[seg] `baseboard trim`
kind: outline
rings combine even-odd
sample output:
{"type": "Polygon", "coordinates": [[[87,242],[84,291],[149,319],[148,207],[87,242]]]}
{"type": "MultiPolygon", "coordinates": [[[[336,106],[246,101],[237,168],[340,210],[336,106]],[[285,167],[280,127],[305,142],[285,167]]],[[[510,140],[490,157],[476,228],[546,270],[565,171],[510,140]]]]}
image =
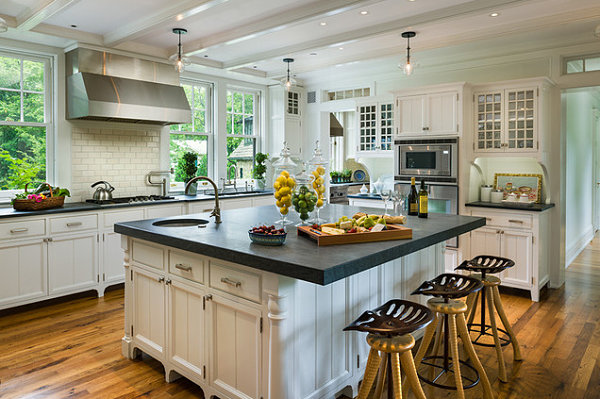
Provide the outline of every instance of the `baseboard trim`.
{"type": "Polygon", "coordinates": [[[565,268],[569,266],[575,259],[585,248],[591,241],[594,237],[594,227],[590,226],[588,230],[583,233],[579,238],[571,247],[567,249],[566,254],[566,264],[565,268]]]}

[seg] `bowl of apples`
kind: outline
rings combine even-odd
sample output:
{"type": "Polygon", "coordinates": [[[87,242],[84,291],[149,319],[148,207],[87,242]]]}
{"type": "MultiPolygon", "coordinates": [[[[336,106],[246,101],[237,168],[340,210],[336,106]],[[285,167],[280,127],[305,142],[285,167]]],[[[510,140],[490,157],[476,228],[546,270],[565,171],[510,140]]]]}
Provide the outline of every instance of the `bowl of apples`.
{"type": "Polygon", "coordinates": [[[284,228],[277,229],[275,226],[271,225],[271,226],[262,225],[260,226],[251,228],[248,232],[250,240],[254,243],[261,245],[272,246],[278,246],[282,245],[285,241],[287,234],[284,228]]]}

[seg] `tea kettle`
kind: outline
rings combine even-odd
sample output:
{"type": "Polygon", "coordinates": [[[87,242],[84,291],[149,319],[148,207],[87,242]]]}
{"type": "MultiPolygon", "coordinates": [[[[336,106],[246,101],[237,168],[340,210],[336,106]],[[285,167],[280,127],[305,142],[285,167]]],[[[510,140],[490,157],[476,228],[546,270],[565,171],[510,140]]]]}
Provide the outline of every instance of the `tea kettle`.
{"type": "Polygon", "coordinates": [[[93,199],[95,200],[102,201],[112,200],[112,191],[114,191],[114,187],[109,184],[108,182],[104,181],[99,181],[91,185],[92,188],[98,186],[96,185],[104,184],[104,187],[100,187],[96,188],[96,190],[93,195],[93,199]]]}

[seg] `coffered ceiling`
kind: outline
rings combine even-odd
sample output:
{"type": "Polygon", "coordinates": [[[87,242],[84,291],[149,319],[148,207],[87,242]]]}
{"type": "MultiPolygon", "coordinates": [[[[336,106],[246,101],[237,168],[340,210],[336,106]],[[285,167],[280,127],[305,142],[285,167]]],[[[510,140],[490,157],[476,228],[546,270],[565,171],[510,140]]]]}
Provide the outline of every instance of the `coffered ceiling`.
{"type": "Polygon", "coordinates": [[[531,48],[559,42],[576,43],[598,41],[600,50],[600,39],[593,36],[593,28],[600,23],[600,2],[596,0],[299,0],[60,0],[1,0],[0,14],[10,27],[1,37],[65,47],[81,43],[128,51],[165,59],[176,51],[177,37],[170,31],[176,27],[187,28],[189,33],[183,37],[184,52],[197,64],[228,70],[237,70],[272,77],[280,77],[285,69],[281,58],[290,57],[297,59],[292,68],[297,75],[342,63],[350,63],[395,55],[401,60],[406,44],[399,34],[408,29],[417,31],[417,37],[411,42],[415,56],[426,50],[457,47],[501,47],[511,44],[522,49],[525,43],[531,48]]]}

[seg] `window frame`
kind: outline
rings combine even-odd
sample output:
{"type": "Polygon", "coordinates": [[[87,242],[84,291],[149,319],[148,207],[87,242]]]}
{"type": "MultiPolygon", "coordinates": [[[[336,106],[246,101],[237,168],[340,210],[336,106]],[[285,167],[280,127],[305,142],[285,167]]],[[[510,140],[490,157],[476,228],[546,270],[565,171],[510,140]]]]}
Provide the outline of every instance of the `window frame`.
{"type": "Polygon", "coordinates": [[[590,71],[586,70],[586,61],[590,59],[595,59],[600,58],[600,53],[591,53],[593,54],[588,54],[566,57],[563,58],[563,75],[571,75],[585,73],[596,72],[600,71],[599,69],[592,70],[590,71]],[[573,61],[582,61],[582,71],[570,72],[568,70],[568,64],[573,61]]]}
{"type": "MultiPolygon", "coordinates": [[[[191,132],[180,130],[171,130],[171,126],[176,126],[180,128],[182,124],[169,126],[169,139],[168,143],[169,159],[170,164],[170,144],[172,135],[198,136],[207,138],[207,175],[212,178],[214,171],[213,167],[215,156],[214,148],[215,126],[215,84],[207,81],[181,77],[180,82],[182,89],[184,85],[196,87],[204,87],[206,90],[206,100],[204,112],[205,114],[205,132],[191,132]]],[[[194,123],[194,113],[197,109],[194,103],[194,95],[192,95],[192,102],[190,105],[190,109],[192,121],[192,126],[194,123]]],[[[178,193],[183,191],[180,186],[172,187],[170,184],[169,193],[178,193]]]]}
{"type": "MultiPolygon", "coordinates": [[[[234,137],[254,140],[254,151],[252,163],[254,166],[254,159],[257,153],[261,151],[261,147],[263,135],[262,128],[263,94],[263,90],[248,87],[233,85],[228,85],[225,90],[225,120],[226,124],[224,129],[225,135],[225,144],[228,138],[234,137]],[[229,92],[234,93],[240,93],[244,95],[253,95],[253,126],[251,135],[241,134],[235,134],[233,124],[234,118],[230,115],[240,115],[240,113],[233,112],[233,100],[232,103],[232,112],[227,111],[227,99],[229,92]],[[228,133],[228,124],[231,124],[232,133],[228,133]]],[[[227,145],[225,145],[223,154],[225,158],[225,166],[229,159],[227,153],[227,145]]],[[[249,181],[253,180],[252,178],[246,179],[236,177],[236,181],[249,181]]],[[[225,179],[229,179],[229,171],[226,165],[225,175],[225,179]]],[[[243,109],[241,115],[250,115],[245,113],[243,109]]]]}
{"type": "MultiPolygon", "coordinates": [[[[23,51],[15,51],[0,48],[0,57],[15,58],[21,60],[20,77],[20,89],[4,89],[2,90],[19,92],[21,101],[20,117],[23,117],[23,95],[26,93],[40,93],[36,91],[23,89],[23,61],[41,62],[44,66],[44,122],[20,122],[0,120],[0,126],[44,127],[46,130],[45,134],[46,142],[46,181],[53,186],[55,185],[55,144],[56,140],[55,135],[55,117],[54,100],[57,93],[54,92],[55,82],[56,78],[54,74],[56,60],[55,56],[39,53],[35,53],[23,51]]],[[[23,189],[9,190],[4,190],[0,189],[0,203],[6,202],[16,194],[24,191],[23,189]]]]}

